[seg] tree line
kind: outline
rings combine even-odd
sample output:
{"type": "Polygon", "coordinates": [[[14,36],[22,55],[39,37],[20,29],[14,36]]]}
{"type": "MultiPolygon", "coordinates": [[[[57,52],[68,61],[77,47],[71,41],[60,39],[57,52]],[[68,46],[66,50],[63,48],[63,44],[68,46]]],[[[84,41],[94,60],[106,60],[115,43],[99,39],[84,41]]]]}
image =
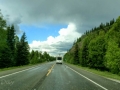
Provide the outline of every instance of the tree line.
{"type": "Polygon", "coordinates": [[[76,64],[86,67],[102,70],[106,70],[113,73],[118,74],[120,75],[120,15],[117,20],[116,18],[116,22],[114,19],[109,22],[108,22],[105,24],[101,23],[99,26],[87,31],[79,38],[75,41],[72,47],[64,56],[64,61],[69,63],[76,64]]]}
{"type": "Polygon", "coordinates": [[[47,52],[43,52],[43,53],[41,52],[32,50],[30,53],[30,48],[28,43],[26,39],[27,39],[25,32],[23,34],[19,40],[19,38],[16,34],[16,29],[15,31],[14,25],[8,26],[7,27],[6,22],[3,18],[3,16],[0,12],[0,68],[5,68],[9,67],[18,66],[32,64],[41,63],[47,61],[52,61],[56,59],[54,57],[49,55],[47,52]]]}

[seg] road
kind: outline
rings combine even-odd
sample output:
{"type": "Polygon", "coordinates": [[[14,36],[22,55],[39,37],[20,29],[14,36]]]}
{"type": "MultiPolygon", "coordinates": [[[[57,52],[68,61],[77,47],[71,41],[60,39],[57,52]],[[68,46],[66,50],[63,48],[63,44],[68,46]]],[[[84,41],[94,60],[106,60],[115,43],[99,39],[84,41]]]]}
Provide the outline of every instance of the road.
{"type": "Polygon", "coordinates": [[[17,70],[6,71],[0,72],[0,90],[120,90],[120,83],[110,80],[100,76],[83,70],[76,67],[72,65],[66,64],[55,64],[55,62],[48,62],[43,64],[42,64],[32,67],[27,68],[25,69],[19,70],[15,71],[17,70]]]}

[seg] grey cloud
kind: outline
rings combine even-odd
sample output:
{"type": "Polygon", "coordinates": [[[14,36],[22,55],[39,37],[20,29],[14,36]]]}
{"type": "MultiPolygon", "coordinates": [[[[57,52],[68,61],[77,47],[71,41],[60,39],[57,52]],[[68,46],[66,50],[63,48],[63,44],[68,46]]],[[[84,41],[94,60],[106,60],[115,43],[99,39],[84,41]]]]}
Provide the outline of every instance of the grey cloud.
{"type": "Polygon", "coordinates": [[[60,55],[58,54],[64,55],[68,49],[69,50],[72,46],[73,44],[70,42],[63,42],[61,43],[60,41],[59,43],[51,45],[51,46],[55,48],[53,51],[50,51],[51,54],[56,55],[60,55]]]}
{"type": "Polygon", "coordinates": [[[67,50],[72,47],[73,44],[70,42],[63,42],[61,43],[57,44],[59,45],[51,45],[57,48],[55,49],[63,50],[61,51],[66,50],[67,50]]]}
{"type": "Polygon", "coordinates": [[[95,0],[48,0],[50,1],[44,0],[13,0],[7,1],[9,0],[4,0],[2,3],[4,6],[8,8],[9,12],[11,11],[11,16],[22,15],[22,23],[29,23],[31,24],[36,23],[36,24],[41,22],[56,23],[64,23],[73,22],[77,25],[77,29],[78,31],[83,33],[86,29],[89,29],[95,26],[100,24],[101,22],[105,22],[110,20],[114,18],[117,18],[120,14],[119,10],[120,6],[120,1],[106,0],[99,0],[101,1],[95,0]]]}
{"type": "Polygon", "coordinates": [[[13,18],[12,20],[10,15],[5,15],[4,17],[6,21],[8,26],[14,25],[15,31],[16,29],[16,34],[20,34],[24,32],[21,30],[20,29],[18,25],[21,23],[21,17],[20,16],[18,17],[13,18]]]}

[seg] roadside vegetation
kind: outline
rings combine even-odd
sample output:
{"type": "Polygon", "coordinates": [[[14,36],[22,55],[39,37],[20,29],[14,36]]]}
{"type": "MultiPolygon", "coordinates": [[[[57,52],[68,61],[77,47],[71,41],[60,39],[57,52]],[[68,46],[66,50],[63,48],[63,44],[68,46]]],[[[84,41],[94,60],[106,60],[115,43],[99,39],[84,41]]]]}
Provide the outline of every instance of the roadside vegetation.
{"type": "MultiPolygon", "coordinates": [[[[118,74],[114,74],[108,71],[103,71],[92,68],[80,66],[81,65],[74,65],[77,67],[86,71],[96,74],[109,79],[115,80],[119,80],[120,83],[120,76],[118,74]]],[[[72,63],[72,65],[73,65],[73,64],[72,63]]]]}
{"type": "Polygon", "coordinates": [[[81,67],[86,67],[102,71],[112,72],[111,73],[120,75],[120,18],[119,16],[117,20],[112,19],[110,22],[106,22],[106,24],[101,23],[98,27],[92,28],[92,29],[87,31],[79,38],[75,41],[72,47],[64,56],[64,60],[65,62],[73,64],[83,66],[81,67]]]}
{"type": "Polygon", "coordinates": [[[7,26],[6,23],[6,22],[3,18],[3,16],[0,12],[0,69],[3,68],[13,67],[26,65],[33,64],[41,63],[47,61],[52,61],[56,59],[52,56],[51,56],[46,52],[34,51],[33,49],[30,53],[30,48],[28,42],[27,43],[27,38],[25,32],[23,34],[20,39],[17,35],[16,32],[16,31],[14,27],[14,25],[7,26]]]}

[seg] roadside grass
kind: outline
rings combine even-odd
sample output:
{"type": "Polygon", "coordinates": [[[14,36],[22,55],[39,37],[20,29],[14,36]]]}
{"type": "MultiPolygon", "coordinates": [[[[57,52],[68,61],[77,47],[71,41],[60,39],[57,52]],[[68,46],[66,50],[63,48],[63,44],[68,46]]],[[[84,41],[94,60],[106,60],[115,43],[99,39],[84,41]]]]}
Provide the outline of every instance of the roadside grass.
{"type": "Polygon", "coordinates": [[[31,64],[21,66],[17,66],[5,68],[1,68],[0,71],[3,71],[15,69],[28,67],[33,66],[39,65],[45,63],[44,61],[43,63],[31,64]]]}
{"type": "Polygon", "coordinates": [[[0,71],[4,71],[9,70],[20,68],[29,66],[33,66],[31,65],[24,65],[22,66],[17,66],[5,68],[1,68],[0,71]]]}
{"type": "Polygon", "coordinates": [[[120,80],[120,76],[116,74],[114,74],[110,72],[106,71],[102,71],[94,69],[88,68],[89,67],[84,67],[77,65],[74,66],[80,67],[79,68],[90,72],[104,77],[117,80],[120,80]]]}

